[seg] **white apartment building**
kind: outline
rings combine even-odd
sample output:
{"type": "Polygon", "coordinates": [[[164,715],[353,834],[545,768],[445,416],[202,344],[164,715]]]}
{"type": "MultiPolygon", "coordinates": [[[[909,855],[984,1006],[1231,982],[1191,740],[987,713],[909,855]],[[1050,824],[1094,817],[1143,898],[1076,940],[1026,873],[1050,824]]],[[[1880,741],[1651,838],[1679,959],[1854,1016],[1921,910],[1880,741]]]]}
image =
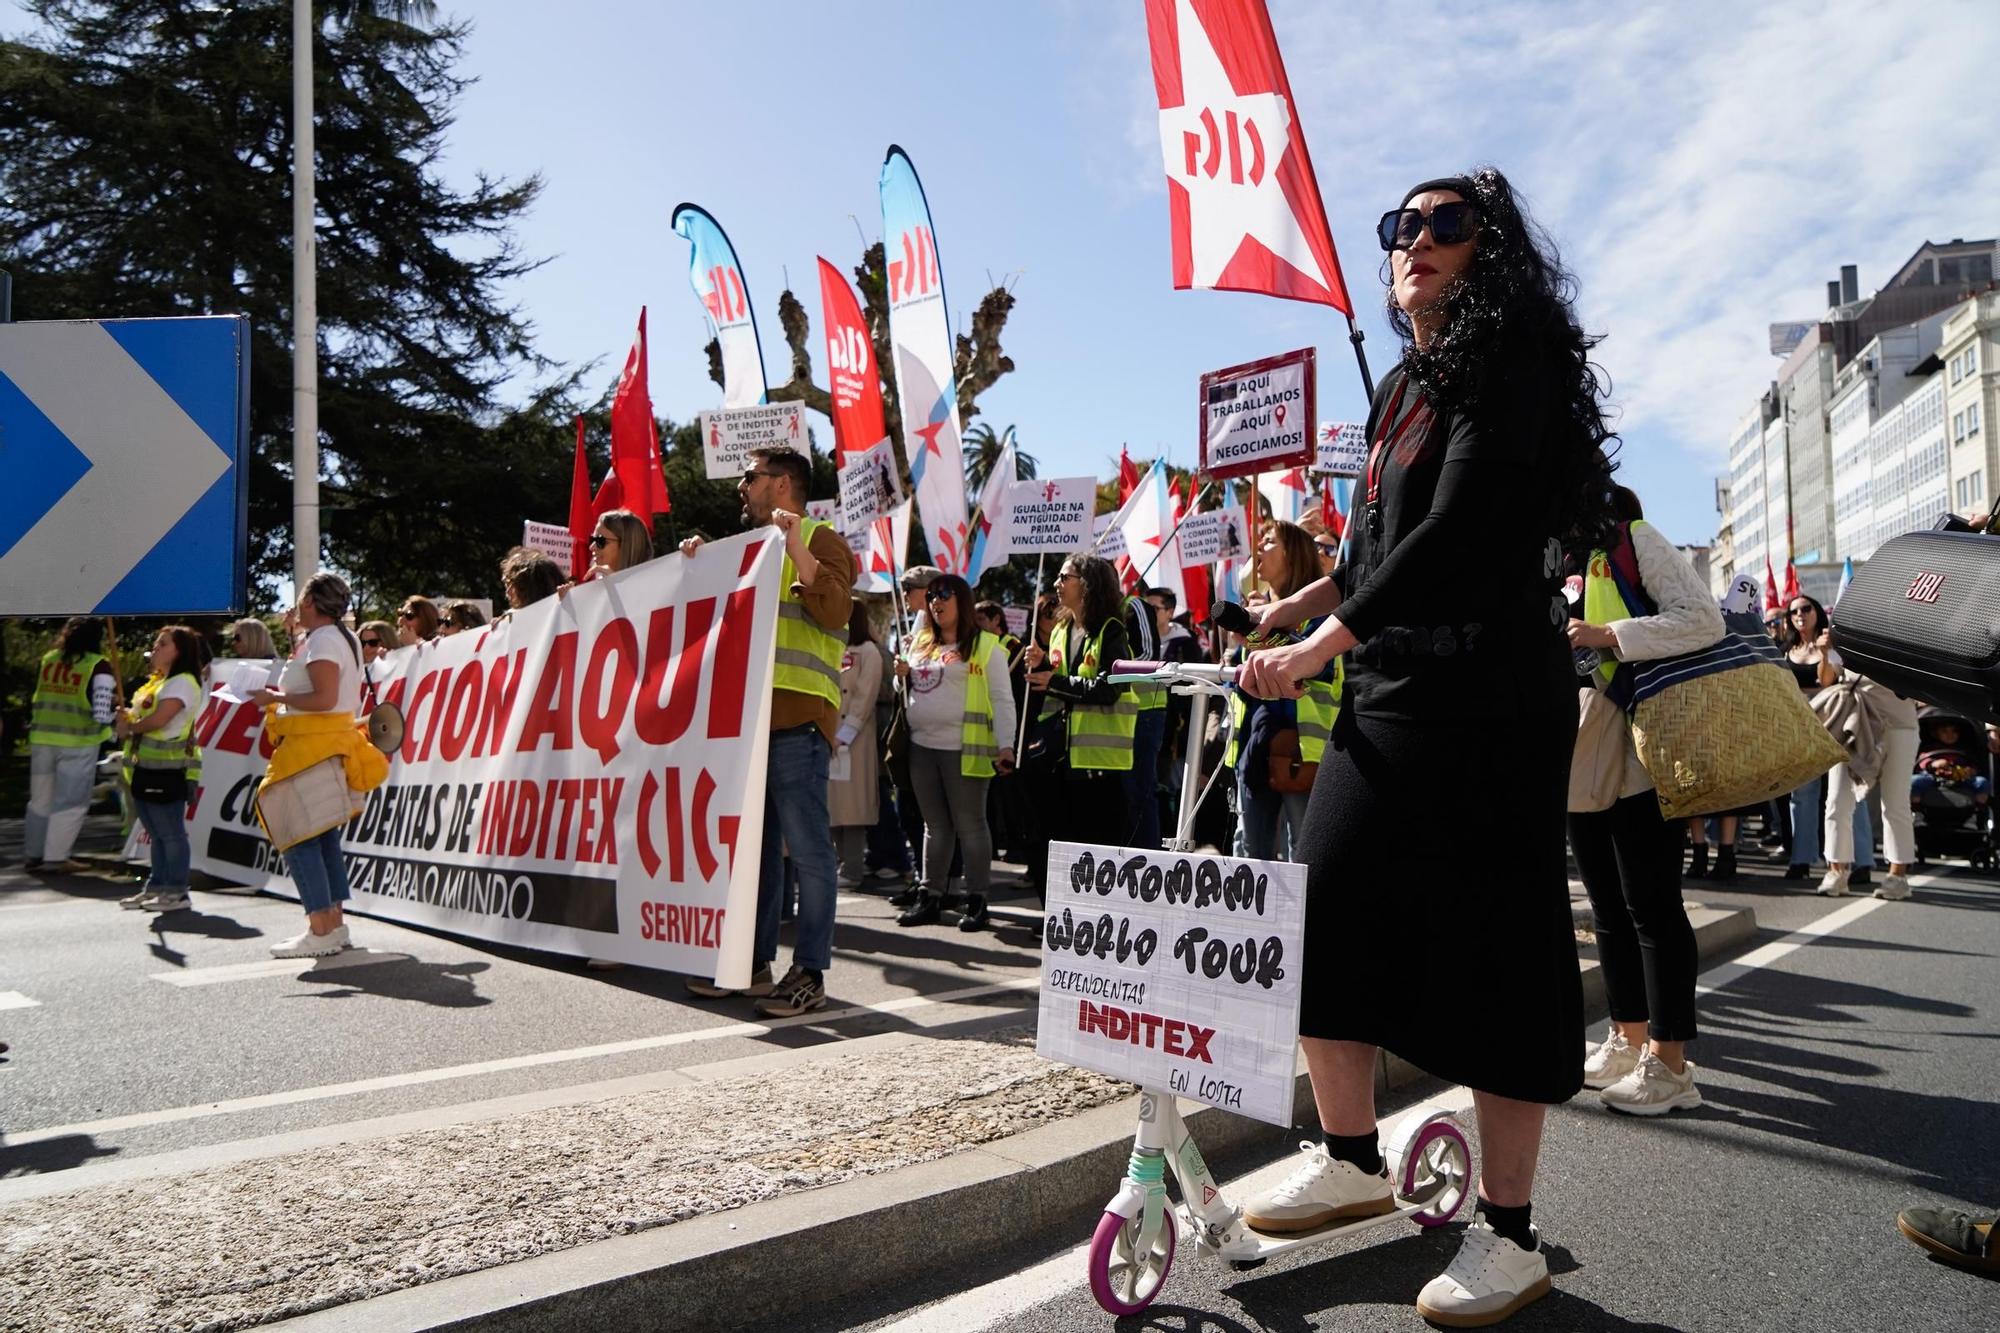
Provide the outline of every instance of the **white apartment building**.
{"type": "Polygon", "coordinates": [[[1730,534],[1731,562],[1714,573],[1726,584],[1736,568],[1755,572],[1760,578],[1767,546],[1765,471],[1765,423],[1761,404],[1750,412],[1733,436],[1730,451],[1730,474],[1726,485],[1718,488],[1718,505],[1722,509],[1722,524],[1730,534]]]}
{"type": "Polygon", "coordinates": [[[1837,372],[1829,412],[1835,547],[1847,558],[1864,561],[1884,539],[1903,531],[1917,505],[1948,494],[1941,451],[1934,459],[1927,448],[1913,457],[1907,453],[1906,424],[1900,410],[1905,401],[1935,378],[1937,349],[1947,312],[1941,312],[1911,324],[1883,331],[1865,345],[1837,372]]]}
{"type": "Polygon", "coordinates": [[[2000,351],[2000,292],[1988,291],[1965,301],[1946,314],[1938,350],[1944,381],[1943,413],[1947,429],[1949,481],[1954,512],[1966,514],[1987,510],[1995,501],[1996,479],[2000,479],[2000,445],[1996,445],[1994,419],[2000,405],[2000,367],[1996,367],[1996,351],[2000,351]]]}

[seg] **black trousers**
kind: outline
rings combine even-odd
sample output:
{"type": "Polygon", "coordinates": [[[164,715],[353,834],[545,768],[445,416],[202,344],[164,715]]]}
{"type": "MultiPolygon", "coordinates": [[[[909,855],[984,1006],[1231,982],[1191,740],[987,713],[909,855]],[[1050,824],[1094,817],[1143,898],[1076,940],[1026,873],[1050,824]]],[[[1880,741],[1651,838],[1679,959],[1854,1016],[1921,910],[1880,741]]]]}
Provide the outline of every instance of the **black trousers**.
{"type": "Polygon", "coordinates": [[[1684,1041],[1696,1037],[1695,991],[1697,966],[1695,935],[1681,899],[1681,832],[1661,816],[1655,794],[1650,790],[1617,802],[1607,811],[1567,815],[1570,846],[1591,902],[1599,957],[1614,1022],[1646,1021],[1651,1038],[1662,1041],[1684,1041]]]}

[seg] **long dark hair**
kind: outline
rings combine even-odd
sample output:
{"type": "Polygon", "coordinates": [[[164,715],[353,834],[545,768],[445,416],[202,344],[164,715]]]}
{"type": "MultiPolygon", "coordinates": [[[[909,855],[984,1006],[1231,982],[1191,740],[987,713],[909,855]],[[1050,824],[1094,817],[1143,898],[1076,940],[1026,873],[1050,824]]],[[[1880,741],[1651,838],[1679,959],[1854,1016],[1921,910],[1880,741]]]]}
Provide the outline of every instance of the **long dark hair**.
{"type": "MultiPolygon", "coordinates": [[[[1554,416],[1549,431],[1559,451],[1558,534],[1569,551],[1604,546],[1617,523],[1609,498],[1617,437],[1606,422],[1602,400],[1608,392],[1608,379],[1588,358],[1601,337],[1584,332],[1574,312],[1576,285],[1548,234],[1525,212],[1506,177],[1494,167],[1479,167],[1465,176],[1430,182],[1411,191],[1404,202],[1427,189],[1450,189],[1478,207],[1480,222],[1470,263],[1443,296],[1450,314],[1437,336],[1419,349],[1410,317],[1396,302],[1392,284],[1386,300],[1388,321],[1402,341],[1402,364],[1410,380],[1438,411],[1480,417],[1503,410],[1509,388],[1547,386],[1554,416]]],[[[1511,423],[1493,419],[1482,424],[1505,430],[1511,423]]]]}
{"type": "Polygon", "coordinates": [[[942,591],[949,593],[956,609],[956,649],[962,658],[969,661],[979,632],[979,626],[973,614],[973,600],[970,587],[966,580],[956,575],[944,574],[932,580],[925,590],[925,607],[917,634],[935,641],[941,640],[941,634],[928,606],[933,594],[942,591]]]}
{"type": "Polygon", "coordinates": [[[92,616],[74,616],[66,621],[58,635],[57,650],[65,662],[73,663],[87,654],[98,654],[102,652],[104,632],[103,618],[92,616]]]}
{"type": "Polygon", "coordinates": [[[191,675],[199,684],[212,660],[212,654],[205,638],[188,626],[177,624],[163,626],[160,632],[168,635],[175,648],[175,659],[168,676],[191,675]]]}
{"type": "MultiPolygon", "coordinates": [[[[1081,554],[1068,557],[1063,568],[1080,578],[1083,585],[1083,601],[1081,626],[1087,635],[1094,635],[1105,622],[1119,613],[1122,597],[1115,568],[1109,561],[1094,555],[1081,554]]],[[[1058,627],[1073,618],[1065,608],[1059,611],[1058,627]]]]}

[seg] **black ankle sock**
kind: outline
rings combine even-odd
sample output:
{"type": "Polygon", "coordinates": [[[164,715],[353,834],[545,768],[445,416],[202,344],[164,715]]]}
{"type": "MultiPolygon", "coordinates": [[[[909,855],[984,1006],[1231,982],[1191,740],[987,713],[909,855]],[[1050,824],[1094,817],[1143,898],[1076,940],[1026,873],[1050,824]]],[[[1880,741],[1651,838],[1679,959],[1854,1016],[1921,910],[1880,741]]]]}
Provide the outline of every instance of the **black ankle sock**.
{"type": "Polygon", "coordinates": [[[1534,1251],[1538,1243],[1531,1229],[1532,1203],[1511,1207],[1496,1205],[1481,1197],[1477,1204],[1477,1215],[1483,1217],[1496,1233],[1512,1241],[1525,1250],[1534,1251]]]}
{"type": "Polygon", "coordinates": [[[1381,1175],[1386,1168],[1380,1155],[1377,1135],[1373,1133],[1353,1136],[1345,1136],[1323,1131],[1323,1140],[1329,1154],[1334,1159],[1348,1163],[1371,1175],[1381,1175]]]}
{"type": "Polygon", "coordinates": [[[823,985],[823,972],[819,970],[809,969],[802,969],[811,980],[818,984],[823,985]]]}

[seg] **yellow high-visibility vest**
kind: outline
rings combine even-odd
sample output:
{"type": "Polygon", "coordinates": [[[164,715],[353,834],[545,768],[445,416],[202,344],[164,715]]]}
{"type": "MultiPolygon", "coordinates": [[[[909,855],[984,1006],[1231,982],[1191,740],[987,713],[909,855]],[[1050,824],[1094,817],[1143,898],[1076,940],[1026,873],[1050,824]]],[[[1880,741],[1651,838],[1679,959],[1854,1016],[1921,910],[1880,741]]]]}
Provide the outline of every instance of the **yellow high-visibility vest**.
{"type": "MultiPolygon", "coordinates": [[[[827,630],[811,617],[802,599],[792,590],[799,579],[797,568],[787,552],[781,574],[781,595],[776,637],[774,687],[819,697],[838,708],[841,702],[840,667],[847,646],[845,634],[827,630]]],[[[809,544],[819,529],[832,526],[824,521],[808,517],[803,520],[804,540],[809,544]]]]}
{"type": "Polygon", "coordinates": [[[33,696],[29,738],[30,744],[66,748],[95,748],[112,735],[109,727],[93,721],[89,694],[90,682],[98,665],[107,660],[102,654],[86,653],[73,664],[65,661],[60,652],[52,650],[43,656],[33,696]]]}
{"type": "MultiPolygon", "coordinates": [[[[1074,771],[1129,771],[1133,768],[1139,706],[1129,687],[1121,687],[1114,703],[1105,706],[1069,701],[1067,725],[1069,764],[1074,771]]],[[[1103,640],[1108,620],[1095,636],[1087,638],[1082,660],[1073,672],[1065,666],[1069,626],[1059,623],[1052,638],[1049,660],[1055,674],[1094,679],[1101,673],[1103,640]]],[[[1051,716],[1063,703],[1053,698],[1045,704],[1042,716],[1051,716]]]]}

